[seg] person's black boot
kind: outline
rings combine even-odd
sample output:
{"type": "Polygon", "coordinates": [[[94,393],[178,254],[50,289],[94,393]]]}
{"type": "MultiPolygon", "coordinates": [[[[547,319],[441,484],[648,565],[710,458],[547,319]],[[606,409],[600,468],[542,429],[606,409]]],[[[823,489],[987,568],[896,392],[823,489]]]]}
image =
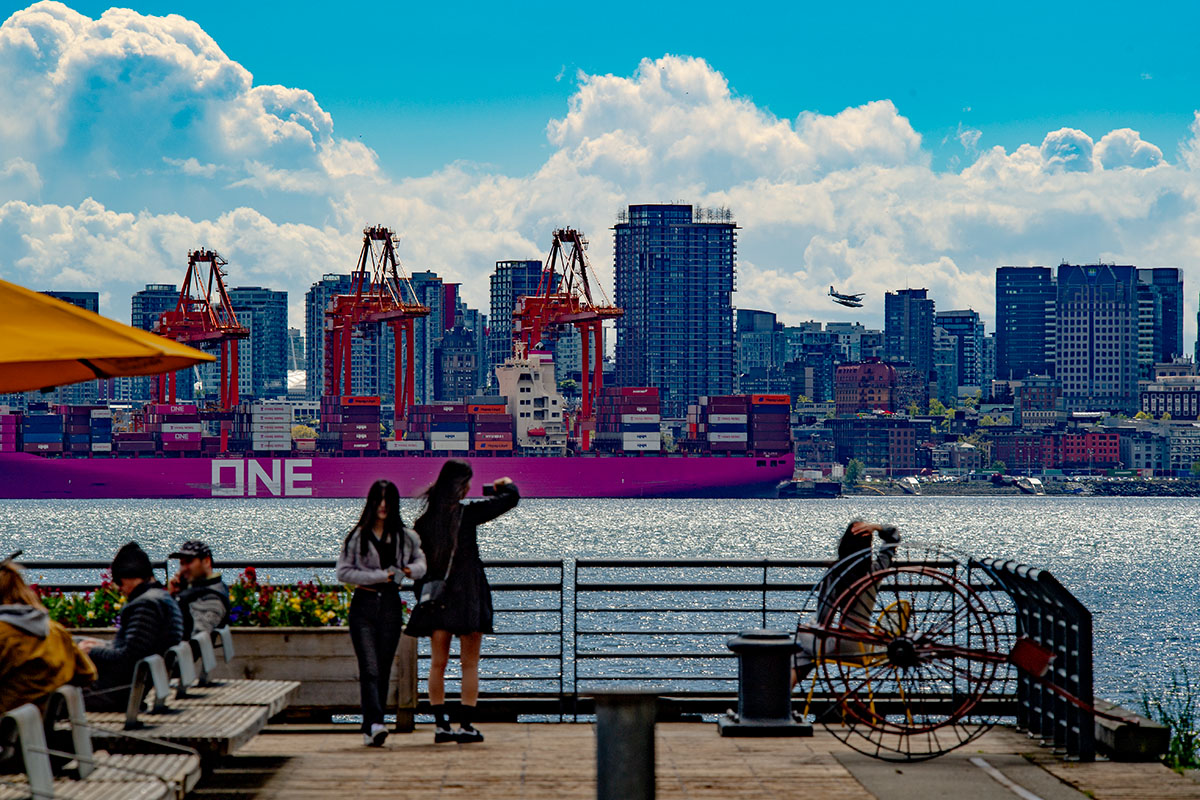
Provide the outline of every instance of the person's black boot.
{"type": "Polygon", "coordinates": [[[454,742],[458,740],[455,734],[452,730],[448,721],[444,704],[432,705],[432,710],[435,720],[435,743],[439,743],[454,742]]]}
{"type": "Polygon", "coordinates": [[[483,734],[473,726],[472,722],[475,710],[475,706],[462,705],[460,708],[460,727],[455,733],[456,738],[459,743],[473,743],[482,742],[484,738],[483,734]]]}

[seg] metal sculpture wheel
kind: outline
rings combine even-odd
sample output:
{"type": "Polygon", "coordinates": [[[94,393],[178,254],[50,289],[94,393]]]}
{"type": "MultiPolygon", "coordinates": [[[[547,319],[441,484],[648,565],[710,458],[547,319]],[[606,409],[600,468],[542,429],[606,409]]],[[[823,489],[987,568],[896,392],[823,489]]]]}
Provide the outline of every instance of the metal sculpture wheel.
{"type": "Polygon", "coordinates": [[[996,723],[998,716],[989,710],[989,699],[1007,693],[1016,673],[1008,658],[1018,638],[1010,598],[996,587],[983,567],[930,545],[905,542],[855,554],[836,564],[813,590],[805,609],[816,609],[816,617],[801,621],[796,635],[799,663],[808,660],[808,671],[799,688],[806,694],[804,714],[823,724],[834,736],[857,751],[883,760],[912,762],[936,757],[978,738],[996,723]]]}

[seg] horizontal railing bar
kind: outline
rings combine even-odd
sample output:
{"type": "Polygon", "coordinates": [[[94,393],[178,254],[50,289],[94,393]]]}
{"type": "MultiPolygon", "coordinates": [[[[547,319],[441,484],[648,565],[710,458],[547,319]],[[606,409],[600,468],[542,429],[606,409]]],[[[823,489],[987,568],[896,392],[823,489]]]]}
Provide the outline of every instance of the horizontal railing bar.
{"type": "MultiPolygon", "coordinates": [[[[576,569],[612,567],[668,568],[673,567],[720,567],[749,568],[778,567],[826,569],[836,562],[829,560],[791,559],[663,559],[612,558],[608,559],[576,559],[576,569]]],[[[894,561],[891,567],[908,566],[923,566],[945,568],[951,568],[961,566],[958,562],[949,560],[929,561],[894,561]]]]}
{"type": "Polygon", "coordinates": [[[649,659],[682,658],[692,659],[703,658],[717,658],[728,659],[733,658],[737,655],[729,651],[723,652],[630,652],[625,651],[615,652],[593,652],[579,651],[575,653],[576,659],[619,659],[626,660],[649,659]]]}

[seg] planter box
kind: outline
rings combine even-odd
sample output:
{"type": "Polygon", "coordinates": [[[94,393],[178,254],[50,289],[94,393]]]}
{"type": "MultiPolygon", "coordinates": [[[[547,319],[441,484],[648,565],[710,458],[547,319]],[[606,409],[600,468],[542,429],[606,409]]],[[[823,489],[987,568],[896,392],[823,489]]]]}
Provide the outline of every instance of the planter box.
{"type": "MultiPolygon", "coordinates": [[[[233,627],[235,659],[228,664],[219,658],[213,678],[277,680],[298,680],[301,686],[293,702],[280,716],[291,720],[327,720],[333,714],[357,714],[361,711],[357,663],[348,630],[344,627],[312,628],[288,627],[233,627]]],[[[399,715],[410,719],[417,701],[417,639],[403,636],[393,668],[387,706],[389,712],[396,710],[398,702],[406,712],[399,715]]],[[[110,639],[115,630],[108,629],[74,629],[71,633],[103,639],[110,639]]]]}

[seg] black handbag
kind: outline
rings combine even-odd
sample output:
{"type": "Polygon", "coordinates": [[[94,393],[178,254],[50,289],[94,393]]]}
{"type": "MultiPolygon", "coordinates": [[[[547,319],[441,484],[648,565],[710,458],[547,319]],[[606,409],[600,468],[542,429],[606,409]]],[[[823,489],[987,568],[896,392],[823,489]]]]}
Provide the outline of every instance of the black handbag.
{"type": "Polygon", "coordinates": [[[417,600],[417,604],[414,612],[424,607],[431,609],[435,608],[439,609],[444,608],[447,591],[447,583],[450,576],[457,547],[457,530],[445,573],[442,579],[433,579],[423,582],[417,600]]]}

